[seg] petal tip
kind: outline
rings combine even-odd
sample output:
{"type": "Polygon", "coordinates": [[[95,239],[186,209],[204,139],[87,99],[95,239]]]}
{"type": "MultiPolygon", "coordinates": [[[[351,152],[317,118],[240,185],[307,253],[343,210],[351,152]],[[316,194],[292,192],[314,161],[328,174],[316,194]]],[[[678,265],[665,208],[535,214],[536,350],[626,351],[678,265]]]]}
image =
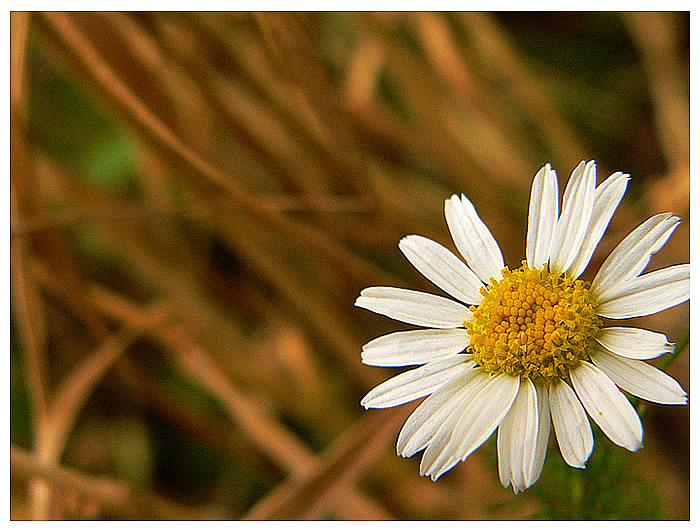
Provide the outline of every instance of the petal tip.
{"type": "Polygon", "coordinates": [[[399,240],[398,244],[399,248],[401,248],[409,244],[413,241],[420,236],[413,234],[409,234],[404,236],[399,240]]]}
{"type": "Polygon", "coordinates": [[[643,444],[640,439],[640,441],[637,442],[639,443],[634,444],[627,448],[630,452],[636,452],[643,448],[643,444]]]}
{"type": "Polygon", "coordinates": [[[377,288],[375,287],[366,287],[360,291],[360,294],[356,300],[357,301],[358,301],[362,298],[368,296],[370,292],[377,288]]]}
{"type": "Polygon", "coordinates": [[[456,201],[460,201],[460,197],[456,194],[452,194],[450,197],[445,200],[445,204],[446,208],[447,206],[452,204],[456,201]]]}

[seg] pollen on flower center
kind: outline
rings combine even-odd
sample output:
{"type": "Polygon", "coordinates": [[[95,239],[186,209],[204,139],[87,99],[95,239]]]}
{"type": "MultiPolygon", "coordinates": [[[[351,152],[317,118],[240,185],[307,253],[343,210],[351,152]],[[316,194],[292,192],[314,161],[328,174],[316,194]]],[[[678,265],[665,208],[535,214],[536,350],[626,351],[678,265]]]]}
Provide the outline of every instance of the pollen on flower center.
{"type": "Polygon", "coordinates": [[[531,379],[537,382],[550,381],[564,376],[570,368],[587,358],[601,324],[600,318],[596,314],[596,304],[591,295],[587,282],[572,279],[562,274],[550,273],[547,264],[541,269],[530,269],[524,261],[522,267],[512,271],[507,267],[503,269],[503,278],[482,289],[483,301],[474,309],[472,322],[464,324],[471,337],[470,347],[475,363],[488,373],[505,373],[531,379]]]}

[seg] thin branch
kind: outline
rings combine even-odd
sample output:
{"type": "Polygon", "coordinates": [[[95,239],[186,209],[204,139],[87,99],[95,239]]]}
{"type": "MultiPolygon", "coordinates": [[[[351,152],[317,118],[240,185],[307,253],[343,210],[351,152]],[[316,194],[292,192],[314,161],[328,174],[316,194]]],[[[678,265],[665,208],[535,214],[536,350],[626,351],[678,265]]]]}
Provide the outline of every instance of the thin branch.
{"type": "Polygon", "coordinates": [[[233,223],[225,223],[217,218],[219,232],[236,248],[246,255],[257,271],[288,298],[305,318],[312,323],[334,349],[337,354],[337,358],[345,367],[352,383],[359,383],[365,388],[373,386],[377,383],[377,375],[357,362],[357,353],[360,347],[355,335],[339,314],[338,308],[305,284],[299,278],[292,275],[288,269],[274,253],[268,251],[256,241],[256,235],[248,231],[232,230],[233,223]]]}
{"type": "MultiPolygon", "coordinates": [[[[236,458],[240,456],[241,448],[237,446],[235,438],[231,438],[227,427],[221,424],[220,419],[204,415],[201,410],[196,410],[177,393],[173,393],[136,362],[128,357],[121,356],[114,368],[121,384],[118,389],[122,396],[136,402],[144,408],[162,417],[193,437],[202,440],[217,450],[236,458]]],[[[105,320],[119,321],[124,329],[137,327],[149,317],[144,308],[138,307],[123,297],[96,285],[92,285],[88,291],[96,309],[104,313],[105,320]]],[[[63,298],[65,287],[40,263],[35,263],[32,272],[37,278],[43,288],[59,298],[63,298]]],[[[170,338],[169,327],[157,326],[145,330],[149,339],[167,349],[170,338]]]]}
{"type": "Polygon", "coordinates": [[[244,520],[284,520],[311,519],[324,515],[323,510],[334,508],[333,498],[345,489],[352,486],[359,476],[378,458],[392,436],[403,417],[403,410],[388,412],[384,411],[366,416],[357,424],[352,426],[340,437],[333,444],[318,461],[317,465],[301,480],[293,477],[289,478],[259,502],[245,515],[244,520]]]}
{"type": "MultiPolygon", "coordinates": [[[[328,141],[328,132],[320,126],[316,111],[300,92],[289,89],[291,83],[272,68],[268,61],[261,60],[259,54],[243,53],[237,52],[242,45],[252,46],[253,42],[245,35],[239,36],[228,27],[216,13],[195,13],[183,18],[186,23],[215,43],[215,48],[225,55],[227,65],[235,72],[236,77],[244,79],[264,102],[266,108],[275,113],[285,125],[293,136],[303,142],[326,166],[340,183],[363,169],[353,166],[353,161],[348,159],[344,150],[328,141]]],[[[212,96],[217,96],[214,85],[212,96]]],[[[261,48],[258,53],[263,53],[261,48]]]]}
{"type": "MultiPolygon", "coordinates": [[[[503,131],[507,143],[502,140],[497,141],[511,152],[528,153],[534,150],[532,135],[524,128],[522,118],[505,99],[501,93],[496,94],[487,87],[488,82],[479,75],[476,68],[468,66],[460,51],[461,43],[457,41],[455,33],[450,26],[447,14],[429,12],[413,13],[417,36],[426,52],[426,58],[439,79],[445,82],[458,105],[466,106],[476,119],[476,123],[470,123],[470,128],[480,131],[489,130],[503,131]]],[[[482,143],[488,144],[493,142],[486,141],[482,143]]]]}
{"type": "Polygon", "coordinates": [[[54,38],[76,64],[83,75],[149,140],[183,166],[203,179],[189,181],[206,192],[210,197],[224,193],[245,213],[277,230],[282,234],[305,245],[319,253],[335,266],[354,276],[363,283],[381,283],[381,279],[387,279],[387,274],[357,257],[331,239],[323,232],[283,216],[277,211],[268,209],[227,175],[203,159],[185,144],[161,121],[147,107],[124,83],[107,64],[66,13],[52,12],[42,13],[39,19],[47,32],[54,38]]]}
{"type": "Polygon", "coordinates": [[[331,81],[329,73],[312,42],[311,28],[314,21],[305,20],[306,14],[292,13],[257,12],[254,16],[262,35],[262,39],[270,57],[276,64],[280,72],[287,75],[315,109],[315,117],[323,124],[323,129],[329,133],[338,162],[342,164],[346,177],[344,185],[353,187],[355,192],[363,193],[371,184],[364,166],[362,153],[348,125],[347,112],[340,98],[335,95],[337,91],[331,81]]]}
{"type": "Polygon", "coordinates": [[[41,463],[39,459],[19,447],[10,446],[10,472],[13,477],[26,480],[40,478],[50,483],[53,487],[68,491],[72,491],[97,501],[105,508],[123,518],[136,519],[179,520],[198,520],[203,518],[204,514],[198,510],[187,507],[155,494],[134,488],[122,481],[88,476],[78,471],[66,467],[41,463]]]}
{"type": "Polygon", "coordinates": [[[656,129],[668,166],[674,171],[688,166],[690,158],[690,137],[689,133],[690,115],[688,100],[688,79],[684,74],[687,68],[678,48],[678,14],[645,12],[643,13],[624,13],[623,20],[627,26],[630,34],[637,44],[646,73],[653,104],[656,124],[656,129]]]}
{"type": "MultiPolygon", "coordinates": [[[[240,426],[248,438],[276,465],[288,472],[290,477],[295,477],[294,482],[306,476],[317,465],[317,459],[301,440],[279,422],[267,414],[251,399],[238,390],[223,371],[214,362],[211,357],[196,341],[184,326],[174,324],[168,327],[153,328],[148,332],[150,337],[172,354],[184,373],[194,378],[220,400],[236,424],[240,426]]],[[[354,519],[368,517],[379,519],[388,517],[384,509],[349,486],[344,492],[338,492],[333,505],[340,513],[354,519]]],[[[121,297],[102,288],[96,287],[92,290],[94,303],[109,316],[130,325],[142,320],[141,309],[121,297]]]]}
{"type": "Polygon", "coordinates": [[[10,248],[12,303],[12,310],[15,317],[25,362],[25,371],[29,396],[32,404],[32,411],[34,418],[35,430],[38,430],[38,424],[45,418],[47,410],[47,374],[46,361],[43,350],[43,340],[34,317],[33,305],[37,299],[33,284],[33,280],[28,270],[26,241],[20,239],[12,242],[10,248]]]}
{"type": "Polygon", "coordinates": [[[512,94],[528,114],[528,119],[537,125],[540,132],[546,139],[549,145],[556,153],[558,158],[565,161],[579,160],[585,152],[585,146],[551,102],[543,87],[529,70],[527,64],[509,41],[508,37],[503,29],[492,16],[486,13],[465,13],[456,18],[472,38],[485,64],[511,88],[512,94]]]}
{"type": "MultiPolygon", "coordinates": [[[[156,218],[172,218],[180,216],[192,221],[200,221],[210,217],[210,207],[191,205],[182,206],[172,205],[160,206],[124,206],[108,209],[87,209],[55,215],[47,214],[38,214],[12,223],[10,235],[11,239],[29,234],[56,229],[71,229],[85,225],[104,224],[119,224],[130,221],[146,221],[156,218]]],[[[268,209],[288,213],[305,213],[366,214],[371,210],[370,201],[359,198],[350,198],[319,195],[303,196],[295,195],[293,196],[270,196],[262,197],[258,200],[268,209]]],[[[237,207],[224,199],[219,199],[217,208],[232,210],[237,207]]]]}
{"type": "Polygon", "coordinates": [[[90,393],[113,365],[140,336],[161,325],[172,313],[171,305],[163,302],[154,304],[142,313],[142,317],[138,323],[130,323],[103,341],[96,350],[87,355],[74,370],[64,378],[52,401],[48,416],[49,426],[43,447],[36,449],[47,456],[47,461],[57,461],[62,453],[69,433],[90,393]]]}
{"type": "MultiPolygon", "coordinates": [[[[105,24],[114,27],[123,37],[123,45],[128,53],[126,61],[133,62],[159,80],[158,84],[173,93],[174,107],[179,112],[190,107],[194,98],[198,105],[206,104],[229,128],[230,132],[256,156],[259,164],[269,166],[272,174],[287,185],[287,189],[292,192],[303,191],[309,182],[315,180],[306,175],[302,167],[291,168],[275,149],[267,128],[260,124],[261,112],[247,113],[243,110],[252,106],[247,93],[238,94],[234,97],[218,97],[212,81],[213,73],[206,67],[206,63],[198,52],[182,45],[179,39],[166,38],[158,42],[135,22],[133,18],[122,13],[105,13],[96,14],[105,24]],[[186,86],[195,85],[200,94],[185,93],[186,86]],[[166,55],[168,50],[172,51],[171,58],[166,55]],[[236,102],[227,105],[227,100],[236,102]],[[174,63],[178,68],[171,68],[174,63]]],[[[191,144],[203,136],[199,133],[181,138],[191,144]]],[[[185,135],[188,128],[180,127],[180,134],[185,135]]],[[[184,126],[192,120],[181,120],[184,126]]]]}
{"type": "Polygon", "coordinates": [[[178,363],[186,374],[196,379],[223,403],[229,413],[256,443],[262,451],[275,459],[277,464],[283,466],[294,475],[306,473],[313,461],[313,456],[304,447],[302,442],[278,423],[270,421],[254,402],[244,397],[197,343],[191,343],[174,351],[178,363]]]}
{"type": "Polygon", "coordinates": [[[30,13],[16,11],[11,13],[11,43],[10,56],[11,60],[10,93],[10,101],[15,110],[20,112],[20,117],[23,121],[25,117],[26,108],[17,108],[23,107],[26,78],[25,64],[26,60],[26,45],[29,31],[30,21],[30,13]]]}
{"type": "MultiPolygon", "coordinates": [[[[29,269],[30,249],[27,241],[12,241],[10,248],[10,259],[12,311],[16,319],[19,335],[23,348],[28,392],[32,403],[35,431],[45,416],[47,407],[47,391],[46,360],[43,353],[45,338],[38,296],[29,269]]],[[[10,129],[11,167],[12,179],[10,183],[10,216],[11,224],[16,224],[21,215],[21,193],[18,187],[26,178],[30,164],[30,157],[25,139],[26,111],[26,74],[25,69],[28,35],[30,18],[28,13],[14,11],[11,15],[11,81],[10,88],[11,104],[10,129]]]]}

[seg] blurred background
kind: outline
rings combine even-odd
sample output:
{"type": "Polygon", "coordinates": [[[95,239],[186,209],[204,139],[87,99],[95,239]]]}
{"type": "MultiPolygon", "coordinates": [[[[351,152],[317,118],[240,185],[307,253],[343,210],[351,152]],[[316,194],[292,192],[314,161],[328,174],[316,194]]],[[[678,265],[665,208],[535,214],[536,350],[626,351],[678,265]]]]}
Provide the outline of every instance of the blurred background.
{"type": "MultiPolygon", "coordinates": [[[[360,346],[376,336],[408,327],[352,306],[362,287],[388,285],[438,292],[402,258],[396,244],[405,234],[420,233],[453,249],[441,210],[451,193],[466,193],[502,247],[506,263],[517,267],[523,258],[530,181],[539,167],[551,161],[563,187],[572,169],[582,159],[596,159],[599,182],[616,169],[632,174],[628,190],[584,277],[590,280],[604,257],[630,231],[653,213],[672,211],[684,221],[648,268],[689,262],[689,17],[687,13],[30,13],[11,13],[11,345],[10,359],[11,517],[15,519],[681,519],[689,518],[689,408],[644,404],[645,447],[635,455],[613,446],[596,430],[596,447],[585,472],[565,466],[552,435],[544,474],[534,487],[516,497],[498,481],[495,437],[436,483],[418,475],[420,456],[405,460],[394,454],[397,431],[416,403],[382,411],[364,411],[358,401],[372,387],[398,371],[361,365],[360,346]]],[[[666,333],[670,341],[687,345],[688,303],[630,323],[666,333]]],[[[685,346],[668,370],[689,391],[689,352],[685,346]]]]}

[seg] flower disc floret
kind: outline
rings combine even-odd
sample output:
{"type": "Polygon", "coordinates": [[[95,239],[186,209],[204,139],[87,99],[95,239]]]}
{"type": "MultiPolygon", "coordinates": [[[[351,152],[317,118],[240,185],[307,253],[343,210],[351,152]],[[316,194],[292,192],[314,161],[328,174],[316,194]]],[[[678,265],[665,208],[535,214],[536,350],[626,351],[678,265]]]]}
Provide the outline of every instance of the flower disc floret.
{"type": "Polygon", "coordinates": [[[570,278],[563,274],[551,273],[546,265],[540,269],[529,268],[524,261],[522,267],[512,271],[507,266],[502,270],[503,278],[482,289],[483,301],[473,309],[473,321],[465,324],[471,337],[471,349],[475,363],[491,375],[503,373],[530,379],[536,382],[553,381],[558,378],[564,378],[570,368],[587,359],[601,325],[601,320],[596,314],[596,305],[587,282],[570,278]]]}

